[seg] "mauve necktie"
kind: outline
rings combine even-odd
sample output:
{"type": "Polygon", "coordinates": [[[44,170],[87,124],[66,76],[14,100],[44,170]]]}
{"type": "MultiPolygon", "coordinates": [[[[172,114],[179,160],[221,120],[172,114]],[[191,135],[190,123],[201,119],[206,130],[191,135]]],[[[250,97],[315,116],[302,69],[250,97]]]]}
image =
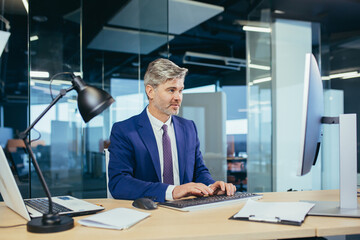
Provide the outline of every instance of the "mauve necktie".
{"type": "Polygon", "coordinates": [[[173,176],[173,172],[172,155],[170,138],[169,137],[167,131],[168,126],[165,123],[162,127],[163,131],[162,141],[163,147],[163,159],[164,163],[163,174],[163,182],[167,184],[173,185],[174,183],[173,176]]]}

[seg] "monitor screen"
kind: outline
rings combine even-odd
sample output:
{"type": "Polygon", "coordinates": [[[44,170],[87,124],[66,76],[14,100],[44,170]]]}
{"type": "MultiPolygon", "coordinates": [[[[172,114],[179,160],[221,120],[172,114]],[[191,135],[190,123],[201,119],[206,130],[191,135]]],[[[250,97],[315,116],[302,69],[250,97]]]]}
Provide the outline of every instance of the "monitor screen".
{"type": "Polygon", "coordinates": [[[320,72],[314,55],[309,53],[305,56],[304,94],[301,124],[300,155],[297,175],[301,176],[307,174],[311,169],[312,165],[315,165],[319,150],[321,137],[322,133],[321,122],[323,115],[324,108],[323,97],[323,86],[320,72]]]}

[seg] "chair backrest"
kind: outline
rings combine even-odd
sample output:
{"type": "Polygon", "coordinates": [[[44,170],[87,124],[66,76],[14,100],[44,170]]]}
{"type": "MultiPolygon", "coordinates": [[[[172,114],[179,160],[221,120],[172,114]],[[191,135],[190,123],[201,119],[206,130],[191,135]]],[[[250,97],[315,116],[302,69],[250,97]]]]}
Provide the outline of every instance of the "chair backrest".
{"type": "Polygon", "coordinates": [[[113,198],[109,190],[108,185],[109,180],[108,173],[108,168],[109,158],[110,154],[107,148],[104,149],[105,157],[106,173],[106,184],[107,194],[107,198],[112,199],[113,199],[113,198]]]}

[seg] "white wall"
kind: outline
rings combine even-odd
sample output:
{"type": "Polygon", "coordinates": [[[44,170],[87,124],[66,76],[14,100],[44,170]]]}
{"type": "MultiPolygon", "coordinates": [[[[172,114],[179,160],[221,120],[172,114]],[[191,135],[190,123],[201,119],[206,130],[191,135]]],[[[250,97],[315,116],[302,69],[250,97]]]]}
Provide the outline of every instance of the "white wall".
{"type": "Polygon", "coordinates": [[[303,98],[303,90],[305,59],[305,53],[312,53],[312,38],[311,23],[307,22],[287,20],[280,19],[275,21],[272,26],[272,74],[273,112],[273,191],[285,191],[289,189],[302,190],[318,189],[321,187],[320,162],[308,175],[301,177],[296,176],[300,153],[300,133],[301,117],[303,98]]]}

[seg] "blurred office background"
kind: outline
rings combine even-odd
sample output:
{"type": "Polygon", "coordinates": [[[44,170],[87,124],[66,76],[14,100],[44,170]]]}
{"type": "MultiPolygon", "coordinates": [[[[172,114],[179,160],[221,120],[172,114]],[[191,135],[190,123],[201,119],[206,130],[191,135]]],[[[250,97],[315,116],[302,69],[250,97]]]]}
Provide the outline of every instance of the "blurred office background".
{"type": "Polygon", "coordinates": [[[298,164],[305,53],[312,52],[318,60],[323,78],[326,116],[335,116],[341,113],[359,113],[360,65],[360,2],[352,0],[213,0],[167,0],[0,0],[0,43],[1,47],[0,70],[0,144],[5,149],[9,163],[24,197],[38,197],[44,194],[21,141],[17,140],[17,134],[25,129],[45,108],[61,89],[70,86],[69,78],[59,76],[50,84],[49,79],[58,72],[72,72],[83,77],[87,83],[101,88],[112,94],[116,101],[110,108],[87,124],[81,119],[76,104],[76,93],[69,93],[39,122],[31,133],[32,146],[53,196],[67,194],[82,198],[106,197],[105,163],[103,150],[108,146],[111,127],[114,122],[123,120],[141,112],[147,104],[143,83],[143,77],[148,63],[160,57],[169,59],[190,70],[185,82],[184,100],[180,115],[196,122],[205,162],[216,179],[235,183],[240,191],[257,192],[338,188],[338,147],[336,126],[324,127],[323,145],[318,163],[311,173],[303,177],[295,176],[298,164]]]}

